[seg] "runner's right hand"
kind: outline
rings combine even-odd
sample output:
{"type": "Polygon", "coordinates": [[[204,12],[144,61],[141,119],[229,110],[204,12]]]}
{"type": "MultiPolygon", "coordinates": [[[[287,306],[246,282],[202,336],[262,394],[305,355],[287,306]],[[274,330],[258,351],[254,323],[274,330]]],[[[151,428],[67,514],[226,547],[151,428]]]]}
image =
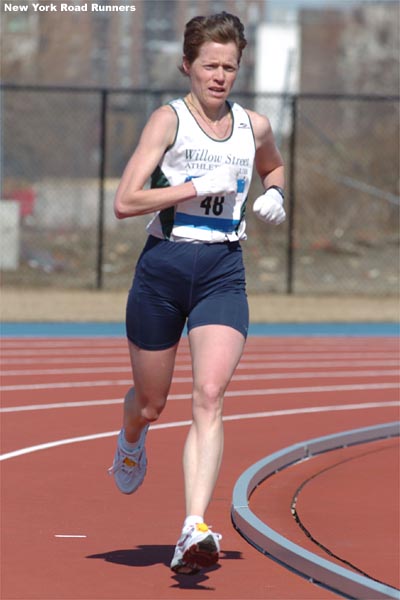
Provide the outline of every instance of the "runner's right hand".
{"type": "Polygon", "coordinates": [[[191,181],[196,191],[196,196],[205,196],[236,192],[237,190],[237,182],[239,175],[239,168],[231,165],[223,165],[216,168],[205,175],[200,177],[194,177],[191,181]]]}

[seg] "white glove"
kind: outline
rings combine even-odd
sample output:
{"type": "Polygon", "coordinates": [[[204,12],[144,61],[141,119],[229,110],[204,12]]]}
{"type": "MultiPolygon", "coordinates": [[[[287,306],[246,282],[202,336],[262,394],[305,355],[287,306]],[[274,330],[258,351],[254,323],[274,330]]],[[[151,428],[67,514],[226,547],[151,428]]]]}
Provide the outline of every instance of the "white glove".
{"type": "Polygon", "coordinates": [[[284,222],[286,218],[286,214],[283,205],[283,198],[280,192],[275,188],[271,187],[262,195],[256,199],[253,205],[253,211],[259,219],[271,224],[278,225],[284,222]]]}
{"type": "Polygon", "coordinates": [[[219,194],[237,192],[237,181],[239,174],[239,168],[229,165],[222,165],[203,176],[190,179],[196,191],[196,195],[199,196],[217,195],[219,194]]]}

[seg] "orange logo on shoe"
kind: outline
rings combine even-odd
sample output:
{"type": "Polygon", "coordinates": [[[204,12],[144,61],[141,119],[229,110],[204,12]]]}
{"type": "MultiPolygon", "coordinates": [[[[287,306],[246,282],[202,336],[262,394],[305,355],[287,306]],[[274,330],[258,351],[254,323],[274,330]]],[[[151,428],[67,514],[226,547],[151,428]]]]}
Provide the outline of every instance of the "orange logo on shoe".
{"type": "Polygon", "coordinates": [[[123,461],[124,464],[129,467],[134,467],[138,464],[136,462],[128,457],[125,457],[123,461]]]}
{"type": "Polygon", "coordinates": [[[206,532],[210,529],[208,527],[205,523],[197,523],[196,526],[197,530],[202,532],[206,532]]]}

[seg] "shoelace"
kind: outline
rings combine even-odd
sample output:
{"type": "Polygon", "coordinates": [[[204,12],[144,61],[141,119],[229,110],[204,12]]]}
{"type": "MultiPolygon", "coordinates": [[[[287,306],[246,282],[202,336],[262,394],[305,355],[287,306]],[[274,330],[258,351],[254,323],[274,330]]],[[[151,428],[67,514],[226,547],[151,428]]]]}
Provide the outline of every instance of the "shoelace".
{"type": "MultiPolygon", "coordinates": [[[[130,454],[125,453],[118,447],[118,458],[108,470],[108,475],[112,475],[121,470],[127,469],[130,469],[138,465],[138,460],[135,460],[128,455],[130,454]],[[131,460],[134,464],[130,465],[125,463],[126,459],[131,460]]],[[[139,454],[139,459],[140,457],[141,451],[139,454]]],[[[140,452],[142,449],[140,447],[140,452]]]]}
{"type": "MultiPolygon", "coordinates": [[[[183,544],[186,539],[187,535],[190,535],[192,531],[196,530],[196,524],[190,526],[187,531],[182,531],[181,537],[178,541],[179,545],[183,544]],[[183,535],[186,534],[184,538],[182,539],[183,535]]],[[[222,534],[212,531],[212,526],[207,525],[207,532],[216,537],[217,541],[222,539],[222,534]]]]}
{"type": "MultiPolygon", "coordinates": [[[[211,534],[217,538],[219,540],[223,539],[222,538],[222,534],[212,531],[211,530],[211,534]]],[[[212,526],[208,526],[209,530],[213,529],[212,528],[212,526]]]]}
{"type": "Polygon", "coordinates": [[[149,428],[149,425],[146,425],[141,434],[141,443],[138,448],[135,449],[133,453],[134,454],[139,451],[138,460],[133,460],[133,458],[118,445],[118,458],[108,470],[110,476],[126,467],[129,469],[137,466],[144,446],[144,440],[147,432],[149,428]],[[125,462],[126,458],[135,462],[135,465],[127,465],[125,462]]]}

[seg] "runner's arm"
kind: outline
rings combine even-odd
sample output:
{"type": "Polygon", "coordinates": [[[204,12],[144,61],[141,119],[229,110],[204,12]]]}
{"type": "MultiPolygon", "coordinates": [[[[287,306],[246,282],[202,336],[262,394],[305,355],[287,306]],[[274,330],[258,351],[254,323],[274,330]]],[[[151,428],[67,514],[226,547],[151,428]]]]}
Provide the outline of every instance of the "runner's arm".
{"type": "Polygon", "coordinates": [[[255,138],[256,145],[255,166],[265,190],[274,185],[284,189],[284,167],[282,157],[276,145],[269,119],[252,111],[247,111],[251,121],[255,138]]]}
{"type": "Polygon", "coordinates": [[[137,147],[127,165],[123,173],[116,195],[114,203],[114,211],[117,218],[122,219],[129,217],[147,214],[173,205],[179,202],[187,200],[196,196],[196,192],[191,181],[180,185],[163,188],[151,189],[143,189],[147,181],[155,169],[165,151],[174,140],[177,124],[177,118],[173,110],[167,106],[163,106],[152,114],[143,131],[137,147]]]}

